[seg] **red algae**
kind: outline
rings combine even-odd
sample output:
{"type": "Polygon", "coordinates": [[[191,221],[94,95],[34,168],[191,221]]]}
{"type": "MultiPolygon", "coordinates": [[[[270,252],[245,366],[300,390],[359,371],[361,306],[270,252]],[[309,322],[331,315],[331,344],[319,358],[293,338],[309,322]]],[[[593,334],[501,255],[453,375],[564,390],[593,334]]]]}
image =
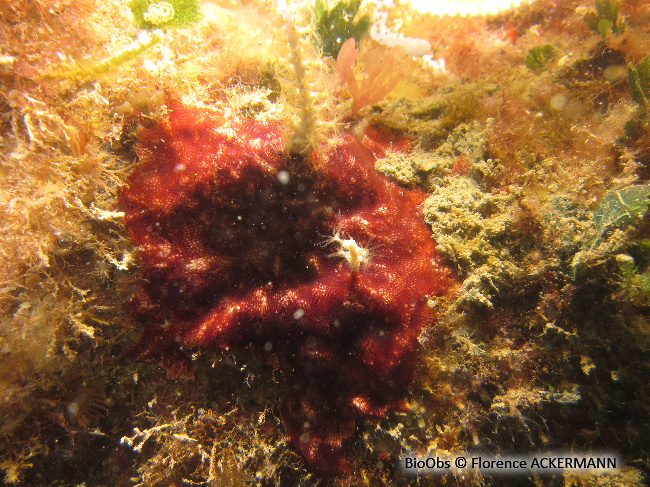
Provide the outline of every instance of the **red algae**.
{"type": "Polygon", "coordinates": [[[353,435],[357,418],[365,414],[382,415],[390,408],[403,408],[403,396],[414,377],[419,333],[433,320],[427,298],[444,293],[450,282],[450,271],[442,265],[419,208],[425,197],[422,191],[402,188],[376,172],[373,163],[391,143],[406,145],[374,129],[361,141],[349,135],[332,151],[307,163],[304,157],[284,152],[286,131],[280,124],[243,119],[217,110],[190,108],[171,100],[169,118],[140,134],[139,161],[119,199],[132,240],[140,247],[146,282],[130,303],[134,314],[145,327],[135,355],[160,362],[171,375],[191,375],[191,362],[183,350],[187,347],[248,350],[262,361],[279,366],[288,387],[279,409],[291,443],[303,454],[312,469],[325,473],[344,473],[348,467],[341,451],[343,441],[353,435]]]}

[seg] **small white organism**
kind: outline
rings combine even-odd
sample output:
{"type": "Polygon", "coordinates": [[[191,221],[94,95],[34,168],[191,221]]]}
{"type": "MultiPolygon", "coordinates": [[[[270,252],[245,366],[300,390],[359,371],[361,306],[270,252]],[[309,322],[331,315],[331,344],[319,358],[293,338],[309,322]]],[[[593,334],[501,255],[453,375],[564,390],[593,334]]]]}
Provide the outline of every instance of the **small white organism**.
{"type": "Polygon", "coordinates": [[[169,22],[174,18],[175,12],[172,4],[168,1],[159,1],[161,2],[151,3],[148,8],[143,14],[143,19],[147,22],[153,25],[160,26],[169,22]]]}
{"type": "Polygon", "coordinates": [[[343,239],[339,231],[336,231],[334,235],[323,244],[325,245],[334,244],[338,247],[337,251],[329,255],[329,257],[342,257],[346,259],[354,273],[358,273],[360,269],[361,264],[367,265],[370,259],[370,251],[366,248],[359,246],[354,239],[343,239]]]}

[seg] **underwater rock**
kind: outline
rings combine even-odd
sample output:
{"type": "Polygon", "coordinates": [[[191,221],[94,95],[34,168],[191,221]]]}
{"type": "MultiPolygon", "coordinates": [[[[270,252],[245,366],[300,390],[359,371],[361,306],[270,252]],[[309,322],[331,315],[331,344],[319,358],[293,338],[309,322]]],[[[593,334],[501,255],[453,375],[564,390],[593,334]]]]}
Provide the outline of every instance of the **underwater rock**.
{"type": "Polygon", "coordinates": [[[348,464],[341,454],[342,442],[354,434],[356,418],[364,414],[381,415],[389,409],[403,406],[403,394],[414,377],[419,333],[433,318],[426,298],[443,292],[450,284],[450,270],[442,265],[419,208],[426,195],[421,191],[404,189],[375,171],[373,149],[380,157],[390,141],[387,134],[370,130],[362,142],[350,136],[330,153],[309,159],[285,152],[286,131],[279,123],[248,120],[217,110],[189,108],[171,100],[169,118],[140,134],[139,161],[119,199],[132,240],[140,246],[145,282],[131,302],[133,313],[145,327],[135,355],[160,362],[173,375],[191,375],[191,363],[183,348],[194,347],[248,350],[262,361],[279,367],[288,386],[279,409],[289,438],[313,469],[327,473],[344,473],[348,464]]]}

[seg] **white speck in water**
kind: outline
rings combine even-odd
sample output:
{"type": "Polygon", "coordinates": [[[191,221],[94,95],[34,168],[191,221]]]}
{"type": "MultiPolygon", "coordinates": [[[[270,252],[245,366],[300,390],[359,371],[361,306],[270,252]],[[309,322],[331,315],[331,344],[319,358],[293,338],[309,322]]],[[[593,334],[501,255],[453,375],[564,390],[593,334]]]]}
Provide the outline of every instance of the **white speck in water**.
{"type": "Polygon", "coordinates": [[[557,110],[561,110],[567,106],[568,100],[567,96],[563,94],[557,94],[552,97],[550,101],[550,105],[553,109],[557,110]]]}
{"type": "Polygon", "coordinates": [[[305,315],[305,313],[304,309],[300,308],[294,312],[293,317],[296,321],[297,320],[301,318],[305,315]]]}
{"type": "Polygon", "coordinates": [[[290,176],[288,171],[282,170],[278,172],[277,176],[278,180],[281,184],[286,185],[290,182],[290,176]]]}

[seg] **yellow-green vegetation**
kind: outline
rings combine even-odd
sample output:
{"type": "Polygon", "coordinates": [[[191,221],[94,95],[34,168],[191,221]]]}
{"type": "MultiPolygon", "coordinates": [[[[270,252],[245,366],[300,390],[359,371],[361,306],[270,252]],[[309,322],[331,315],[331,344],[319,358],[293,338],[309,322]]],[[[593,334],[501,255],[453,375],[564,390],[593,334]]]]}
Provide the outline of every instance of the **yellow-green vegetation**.
{"type": "Polygon", "coordinates": [[[132,60],[154,45],[163,40],[163,32],[159,29],[188,27],[199,20],[199,5],[197,0],[179,0],[152,2],[145,0],[133,0],[128,4],[137,25],[143,29],[131,44],[115,51],[108,56],[98,60],[82,61],[73,60],[74,67],[60,67],[48,72],[46,76],[55,79],[64,79],[83,80],[98,77],[132,60]]]}
{"type": "Polygon", "coordinates": [[[31,457],[48,453],[47,439],[40,437],[39,430],[60,420],[60,428],[67,424],[62,412],[80,381],[71,378],[83,373],[87,359],[84,355],[104,341],[105,334],[117,320],[117,296],[125,297],[125,289],[114,282],[134,267],[135,249],[123,234],[120,212],[115,209],[116,196],[131,163],[118,157],[101,144],[100,140],[118,140],[120,131],[106,93],[96,89],[82,90],[64,97],[53,93],[45,94],[13,87],[12,91],[2,90],[10,103],[2,110],[9,123],[1,139],[0,172],[1,176],[0,205],[0,380],[2,386],[3,421],[0,449],[6,482],[16,482],[33,462],[31,457]],[[11,435],[21,434],[21,442],[8,441],[11,435]],[[7,460],[6,453],[11,451],[16,461],[7,460]]]}
{"type": "Polygon", "coordinates": [[[74,67],[69,67],[57,68],[45,74],[48,78],[59,79],[85,80],[98,77],[132,60],[163,39],[162,33],[157,31],[149,32],[142,32],[139,34],[138,38],[129,45],[105,58],[94,61],[80,63],[76,62],[74,67]]]}
{"type": "Polygon", "coordinates": [[[412,97],[407,96],[384,100],[379,105],[382,109],[371,114],[370,119],[376,124],[396,130],[401,130],[411,134],[417,134],[420,138],[420,142],[427,148],[444,142],[452,130],[461,124],[471,122],[477,118],[480,98],[496,89],[495,85],[487,83],[453,84],[426,97],[416,96],[412,97]]]}
{"type": "MultiPolygon", "coordinates": [[[[634,108],[625,90],[610,87],[625,85],[625,65],[621,53],[599,45],[570,67],[559,55],[538,74],[515,72],[504,90],[473,90],[479,101],[494,95],[514,98],[499,104],[497,115],[486,127],[456,127],[442,138],[439,127],[441,111],[391,110],[388,100],[374,119],[390,127],[408,127],[409,134],[417,134],[417,148],[408,155],[394,152],[376,163],[379,170],[403,184],[424,186],[430,194],[423,209],[440,251],[457,267],[461,283],[455,296],[431,301],[445,313],[421,339],[424,351],[419,384],[414,388],[408,415],[394,416],[366,429],[379,449],[440,452],[457,451],[468,445],[458,439],[469,436],[473,448],[487,443],[502,450],[543,447],[550,437],[532,417],[554,418],[553,411],[595,418],[602,414],[602,406],[593,409],[587,404],[618,404],[635,418],[626,424],[634,430],[648,410],[645,399],[635,400],[626,397],[626,386],[646,388],[634,375],[634,367],[641,366],[648,341],[648,321],[643,315],[647,302],[643,292],[647,263],[634,243],[638,232],[648,232],[643,216],[648,203],[644,184],[634,184],[639,161],[616,142],[634,108]],[[603,115],[581,108],[582,97],[593,90],[616,92],[603,115]],[[594,149],[589,154],[572,151],[571,145],[581,136],[563,137],[567,130],[588,130],[594,149]],[[622,165],[607,178],[596,177],[598,162],[612,158],[616,153],[622,165]],[[590,253],[586,272],[574,274],[574,266],[596,242],[597,250],[590,253]],[[635,366],[610,348],[614,344],[628,351],[635,366]],[[469,397],[458,392],[471,382],[469,397]],[[510,440],[495,432],[507,430],[510,440]],[[513,162],[522,163],[512,172],[513,162]]],[[[565,485],[642,485],[641,471],[633,468],[609,476],[565,474],[565,485]]],[[[595,434],[615,436],[622,424],[608,415],[595,434]]],[[[436,93],[426,100],[410,100],[411,106],[423,108],[444,94],[436,93]]],[[[566,44],[550,36],[549,40],[565,52],[566,44]]],[[[596,444],[584,430],[578,433],[589,444],[596,444]]],[[[555,442],[563,436],[555,430],[555,442]]]]}
{"type": "MultiPolygon", "coordinates": [[[[5,482],[39,484],[32,476],[42,474],[43,465],[60,458],[85,456],[84,448],[67,447],[76,440],[79,447],[96,427],[98,441],[116,433],[105,420],[110,403],[111,415],[142,406],[123,404],[121,394],[139,375],[136,364],[126,371],[113,362],[134,342],[139,332],[124,327],[129,318],[125,306],[138,282],[136,250],[125,234],[116,197],[135,159],[133,148],[138,127],[164,116],[164,83],[174,84],[190,102],[199,103],[204,90],[196,81],[204,63],[213,66],[232,65],[245,72],[248,61],[244,55],[234,61],[229,49],[207,49],[202,56],[192,55],[181,71],[169,58],[167,48],[149,48],[163,35],[157,31],[147,32],[131,49],[119,50],[137,34],[126,16],[129,9],[119,3],[105,3],[98,12],[83,2],[67,8],[58,2],[35,2],[32,11],[15,4],[2,6],[0,46],[2,53],[0,96],[0,172],[2,176],[0,194],[0,383],[2,387],[2,423],[0,427],[0,462],[5,482]],[[73,65],[72,59],[78,62],[72,70],[63,73],[60,66],[73,65]],[[127,68],[118,73],[112,69],[120,64],[127,68]],[[104,51],[118,53],[104,59],[104,51]],[[84,58],[104,60],[81,63],[84,58]]],[[[210,9],[211,17],[197,28],[204,38],[242,33],[233,27],[231,12],[210,9]]],[[[168,36],[168,44],[191,54],[188,32],[168,36]]],[[[264,50],[269,44],[258,44],[259,37],[271,38],[267,31],[250,36],[248,30],[246,40],[264,50]]],[[[75,469],[79,484],[84,482],[83,476],[104,475],[82,467],[75,469]]],[[[233,84],[225,87],[234,97],[251,90],[233,84]]],[[[113,449],[117,444],[112,440],[96,447],[113,449]]]]}
{"type": "Polygon", "coordinates": [[[142,28],[146,29],[165,28],[175,28],[186,27],[198,21],[200,17],[200,10],[198,0],[162,0],[158,1],[140,0],[132,0],[128,5],[132,13],[136,23],[142,28]]]}
{"type": "Polygon", "coordinates": [[[632,99],[645,111],[647,108],[647,94],[650,87],[650,55],[646,55],[636,66],[630,65],[628,68],[628,77],[632,99]]]}
{"type": "Polygon", "coordinates": [[[595,11],[589,11],[583,18],[591,30],[600,34],[604,39],[610,30],[613,34],[618,35],[622,34],[625,30],[625,21],[618,16],[622,0],[596,0],[595,5],[595,11]]]}
{"type": "Polygon", "coordinates": [[[79,91],[73,98],[55,107],[27,93],[11,92],[11,105],[8,112],[13,130],[2,139],[2,178],[3,190],[0,194],[3,228],[0,238],[3,299],[13,303],[12,310],[2,328],[5,342],[14,353],[25,347],[25,354],[37,362],[48,353],[50,341],[61,326],[70,327],[71,331],[93,338],[93,328],[84,323],[93,317],[91,302],[102,299],[91,291],[93,280],[109,279],[114,270],[127,270],[133,263],[134,249],[118,232],[108,238],[110,233],[120,229],[121,212],[115,210],[116,196],[129,164],[103,149],[95,138],[99,133],[108,138],[120,136],[107,101],[98,91],[79,91]],[[88,275],[74,275],[72,263],[83,256],[88,275]],[[84,110],[85,119],[82,124],[71,120],[67,113],[84,110]],[[30,335],[35,331],[39,337],[30,335]]]}
{"type": "Polygon", "coordinates": [[[633,100],[637,105],[637,112],[633,118],[626,122],[625,127],[625,136],[634,139],[642,136],[644,130],[648,125],[648,102],[647,98],[650,87],[650,55],[646,55],[636,66],[631,64],[628,67],[628,80],[630,88],[630,93],[633,100]]]}
{"type": "Polygon", "coordinates": [[[361,0],[342,0],[337,3],[331,8],[327,9],[324,0],[317,0],[314,7],[314,13],[316,21],[315,31],[318,37],[324,55],[336,58],[343,42],[353,37],[358,43],[368,31],[370,24],[370,19],[369,15],[357,16],[361,4],[361,0]],[[358,16],[358,20],[354,18],[358,16]]]}
{"type": "Polygon", "coordinates": [[[650,196],[650,185],[637,185],[606,193],[594,208],[591,221],[592,228],[589,233],[589,238],[585,242],[581,251],[575,255],[572,265],[575,272],[579,271],[580,266],[614,255],[623,246],[628,246],[629,236],[624,233],[625,229],[638,222],[647,210],[650,196]]]}
{"type": "Polygon", "coordinates": [[[642,306],[646,306],[650,305],[650,240],[646,239],[632,240],[629,247],[625,249],[627,253],[620,253],[616,255],[616,262],[618,265],[619,282],[620,288],[618,295],[623,299],[634,305],[642,306]]]}
{"type": "Polygon", "coordinates": [[[314,150],[320,150],[323,144],[333,145],[337,125],[336,121],[342,116],[342,109],[334,100],[334,87],[337,80],[332,75],[327,65],[321,57],[314,38],[313,19],[308,10],[283,12],[283,35],[280,41],[287,43],[289,50],[282,59],[286,66],[278,66],[278,77],[283,85],[282,92],[284,104],[292,131],[287,145],[290,150],[299,154],[307,155],[314,150]],[[290,70],[285,69],[289,66],[290,70]]]}
{"type": "Polygon", "coordinates": [[[189,407],[184,407],[171,412],[172,418],[164,418],[148,412],[153,425],[145,430],[135,429],[132,435],[123,437],[121,444],[139,453],[146,452],[146,459],[138,469],[135,486],[168,485],[188,482],[218,486],[247,486],[258,480],[278,482],[283,469],[301,471],[300,458],[287,447],[286,440],[281,435],[264,433],[264,430],[277,431],[278,420],[271,410],[262,411],[245,421],[238,407],[220,415],[217,411],[201,409],[193,410],[189,407]],[[249,472],[251,465],[255,465],[255,476],[249,472]]]}
{"type": "Polygon", "coordinates": [[[557,50],[554,46],[547,44],[539,46],[529,49],[524,61],[526,67],[534,71],[541,71],[547,63],[555,56],[557,50]]]}
{"type": "Polygon", "coordinates": [[[650,272],[646,270],[645,272],[640,272],[638,267],[635,264],[635,259],[631,256],[627,254],[619,254],[616,259],[620,266],[620,272],[622,291],[623,295],[628,299],[645,304],[650,304],[650,272]]]}

